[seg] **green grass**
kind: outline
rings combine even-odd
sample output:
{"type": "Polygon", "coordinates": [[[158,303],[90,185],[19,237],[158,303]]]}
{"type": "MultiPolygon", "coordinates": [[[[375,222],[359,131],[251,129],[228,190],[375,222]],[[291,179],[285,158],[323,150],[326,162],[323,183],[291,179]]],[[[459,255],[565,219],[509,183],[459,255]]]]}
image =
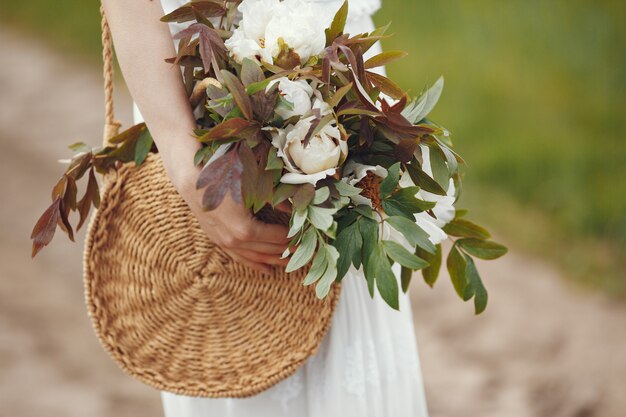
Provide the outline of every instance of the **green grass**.
{"type": "MultiPolygon", "coordinates": [[[[463,201],[486,225],[491,225],[507,240],[524,249],[559,261],[573,278],[617,294],[626,294],[626,137],[626,33],[621,27],[626,19],[626,3],[621,1],[541,0],[441,0],[437,1],[387,0],[376,19],[381,24],[392,21],[393,37],[385,42],[385,48],[407,50],[411,56],[390,67],[390,75],[404,87],[418,93],[442,73],[446,78],[446,91],[433,117],[452,131],[456,146],[469,162],[463,201]]],[[[99,17],[96,3],[77,0],[6,2],[0,3],[0,20],[10,22],[72,52],[97,59],[99,52],[99,17]]]]}

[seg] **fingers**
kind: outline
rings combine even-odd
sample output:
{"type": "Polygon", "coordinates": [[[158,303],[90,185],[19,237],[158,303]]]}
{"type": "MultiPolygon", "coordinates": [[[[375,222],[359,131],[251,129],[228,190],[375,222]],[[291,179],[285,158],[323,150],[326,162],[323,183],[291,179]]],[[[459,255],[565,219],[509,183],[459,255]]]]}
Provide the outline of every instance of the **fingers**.
{"type": "Polygon", "coordinates": [[[266,264],[260,262],[256,262],[239,255],[233,251],[225,248],[222,248],[233,260],[259,272],[269,275],[271,272],[271,267],[266,264]]]}
{"type": "Polygon", "coordinates": [[[289,259],[280,259],[280,256],[276,255],[271,255],[248,250],[244,249],[235,250],[238,255],[252,262],[261,263],[266,265],[285,266],[289,263],[289,259]]]}
{"type": "Polygon", "coordinates": [[[290,240],[287,236],[289,230],[286,226],[280,225],[268,224],[252,219],[251,218],[251,223],[244,226],[248,228],[249,236],[251,241],[270,243],[282,245],[288,244],[290,240]]]}
{"type": "Polygon", "coordinates": [[[274,208],[285,213],[290,214],[292,213],[292,206],[288,201],[284,201],[274,208]]]}
{"type": "Polygon", "coordinates": [[[247,242],[243,241],[236,247],[239,248],[261,253],[269,255],[281,255],[284,253],[288,246],[287,244],[276,244],[260,242],[247,242]]]}

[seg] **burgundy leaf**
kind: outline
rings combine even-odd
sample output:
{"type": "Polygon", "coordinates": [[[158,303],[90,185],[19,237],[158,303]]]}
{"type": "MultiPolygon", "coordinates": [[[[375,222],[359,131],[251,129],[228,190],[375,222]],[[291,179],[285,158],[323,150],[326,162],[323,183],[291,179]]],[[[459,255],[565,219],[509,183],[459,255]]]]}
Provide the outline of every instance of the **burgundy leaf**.
{"type": "Polygon", "coordinates": [[[372,146],[374,141],[374,132],[371,126],[368,118],[362,117],[360,123],[360,143],[368,146],[372,146]]]}
{"type": "Polygon", "coordinates": [[[37,222],[31,234],[31,239],[33,239],[32,252],[32,257],[34,257],[40,250],[51,242],[54,236],[56,230],[56,226],[60,215],[60,210],[61,198],[56,198],[52,204],[42,215],[37,222]]]}
{"type": "Polygon", "coordinates": [[[323,60],[322,67],[322,80],[326,85],[330,84],[331,74],[331,63],[329,58],[327,57],[326,56],[323,60]]]}
{"type": "Polygon", "coordinates": [[[216,140],[222,140],[243,137],[245,133],[248,133],[252,130],[258,130],[259,128],[258,124],[241,118],[232,118],[212,128],[198,140],[204,143],[216,140]]]}
{"type": "Polygon", "coordinates": [[[418,139],[402,139],[396,146],[394,150],[394,154],[398,159],[400,161],[404,163],[409,163],[413,158],[414,152],[416,151],[418,144],[418,139]]]}
{"type": "Polygon", "coordinates": [[[77,199],[77,189],[76,180],[69,175],[67,178],[67,183],[63,201],[64,205],[67,206],[67,211],[74,210],[76,209],[77,199]]]}
{"type": "Polygon", "coordinates": [[[243,143],[239,148],[239,157],[242,163],[243,169],[242,173],[241,186],[244,204],[247,208],[251,208],[254,206],[254,202],[256,195],[258,173],[259,169],[257,163],[257,158],[247,144],[243,143]]]}
{"type": "Polygon", "coordinates": [[[161,18],[161,22],[173,22],[182,23],[196,19],[196,13],[205,18],[222,16],[226,13],[226,9],[222,5],[223,2],[219,0],[215,0],[211,1],[195,1],[192,3],[188,3],[166,15],[161,18]]]}
{"type": "Polygon", "coordinates": [[[214,210],[222,203],[227,192],[230,192],[232,199],[237,203],[242,203],[241,186],[241,178],[243,170],[243,166],[236,148],[235,148],[205,167],[200,174],[196,187],[199,189],[205,188],[202,201],[203,208],[208,211],[214,210]]]}
{"type": "Polygon", "coordinates": [[[70,208],[65,200],[61,200],[60,208],[59,213],[60,215],[58,219],[57,223],[62,230],[68,235],[69,238],[73,243],[74,239],[74,234],[73,229],[70,223],[69,218],[70,208]]]}
{"type": "Polygon", "coordinates": [[[78,202],[77,206],[79,213],[80,217],[78,225],[76,230],[80,230],[80,229],[88,217],[89,212],[92,205],[97,208],[99,205],[100,199],[98,186],[93,169],[91,169],[89,173],[89,178],[85,193],[82,199],[78,202]]]}

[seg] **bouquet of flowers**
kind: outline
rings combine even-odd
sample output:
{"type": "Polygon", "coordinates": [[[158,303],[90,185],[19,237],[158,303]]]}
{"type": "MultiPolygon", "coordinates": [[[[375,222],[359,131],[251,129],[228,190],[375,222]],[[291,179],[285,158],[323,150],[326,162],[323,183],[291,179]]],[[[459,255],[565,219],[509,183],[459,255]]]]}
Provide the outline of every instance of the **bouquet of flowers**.
{"type": "MultiPolygon", "coordinates": [[[[486,309],[487,293],[472,258],[495,259],[506,253],[506,248],[492,241],[487,230],[465,219],[465,211],[454,209],[461,189],[459,167],[464,161],[452,148],[449,131],[428,118],[442,92],[443,78],[413,101],[400,87],[374,69],[406,55],[401,51],[388,51],[364,60],[364,54],[385,36],[387,27],[356,35],[344,33],[348,10],[347,0],[330,21],[322,5],[296,0],[222,1],[192,1],[162,18],[164,22],[190,23],[174,37],[179,40],[177,56],[166,61],[180,65],[198,126],[194,134],[202,145],[193,162],[203,167],[196,186],[204,190],[203,207],[210,211],[219,206],[227,194],[256,213],[267,207],[290,203],[289,248],[283,256],[290,257],[287,273],[311,265],[303,284],[314,286],[319,298],[325,298],[334,282],[340,282],[351,267],[362,270],[372,297],[375,287],[390,307],[398,309],[399,291],[407,291],[413,273],[420,269],[427,284],[435,285],[442,263],[442,242],[450,237],[453,241],[446,264],[456,291],[465,302],[473,298],[477,314],[486,309]],[[402,269],[400,286],[391,268],[397,262],[402,269]]],[[[33,256],[52,240],[57,225],[73,239],[73,228],[67,216],[74,210],[80,214],[78,229],[84,224],[91,206],[98,207],[99,192],[95,174],[114,168],[117,163],[143,163],[149,153],[157,151],[146,125],[140,123],[115,136],[106,147],[93,149],[81,143],[70,146],[77,153],[52,191],[52,202],[33,230],[33,256]],[[76,181],[88,177],[85,195],[78,201],[76,181]]]]}

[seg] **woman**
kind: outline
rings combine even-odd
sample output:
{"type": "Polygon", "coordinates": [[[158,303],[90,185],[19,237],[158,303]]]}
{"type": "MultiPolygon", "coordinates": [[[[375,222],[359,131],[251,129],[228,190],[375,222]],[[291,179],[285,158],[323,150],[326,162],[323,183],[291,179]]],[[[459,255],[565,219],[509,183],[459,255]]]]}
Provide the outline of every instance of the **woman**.
{"type": "MultiPolygon", "coordinates": [[[[302,417],[427,417],[426,406],[409,301],[406,295],[401,295],[399,312],[389,308],[378,295],[372,301],[360,272],[353,269],[343,281],[342,291],[331,328],[321,345],[319,352],[292,376],[259,395],[245,399],[211,399],[186,397],[164,392],[162,397],[165,417],[275,417],[279,416],[302,417]]],[[[125,79],[137,106],[136,118],[145,120],[155,140],[171,181],[188,204],[211,239],[237,261],[263,271],[268,271],[271,265],[284,265],[285,261],[280,259],[288,241],[286,227],[263,224],[253,219],[245,209],[228,198],[215,211],[205,212],[200,207],[200,194],[194,187],[199,172],[191,162],[199,144],[189,134],[196,127],[178,67],[163,63],[163,57],[175,56],[175,46],[166,25],[158,21],[161,16],[184,4],[188,0],[103,0],[115,43],[117,55],[125,79]]],[[[380,6],[379,0],[351,0],[346,32],[354,34],[373,30],[371,16],[380,6]]],[[[308,0],[319,3],[326,3],[329,16],[333,15],[344,0],[308,0]]],[[[170,29],[176,33],[183,26],[172,24],[170,29]]],[[[377,45],[369,54],[374,54],[381,48],[377,45]]]]}

